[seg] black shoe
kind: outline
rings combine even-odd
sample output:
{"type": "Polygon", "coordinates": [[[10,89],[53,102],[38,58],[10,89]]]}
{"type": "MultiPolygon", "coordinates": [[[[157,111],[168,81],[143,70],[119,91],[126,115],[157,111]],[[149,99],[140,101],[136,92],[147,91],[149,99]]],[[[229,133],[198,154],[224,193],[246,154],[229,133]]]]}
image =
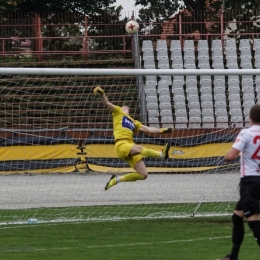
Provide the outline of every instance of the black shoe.
{"type": "Polygon", "coordinates": [[[117,184],[117,180],[116,182],[117,175],[115,174],[113,174],[110,179],[107,183],[105,187],[105,191],[112,187],[113,186],[117,184]]]}
{"type": "Polygon", "coordinates": [[[167,142],[162,151],[163,157],[164,159],[168,159],[169,158],[169,154],[170,144],[167,142]]]}

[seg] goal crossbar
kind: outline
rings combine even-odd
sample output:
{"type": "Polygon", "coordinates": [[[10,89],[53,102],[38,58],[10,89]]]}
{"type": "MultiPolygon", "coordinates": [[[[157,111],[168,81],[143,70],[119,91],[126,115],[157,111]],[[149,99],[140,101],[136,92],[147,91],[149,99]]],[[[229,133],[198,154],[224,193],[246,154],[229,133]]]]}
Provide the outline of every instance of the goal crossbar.
{"type": "Polygon", "coordinates": [[[224,76],[233,75],[260,75],[260,69],[184,69],[180,70],[168,69],[111,69],[67,69],[61,68],[63,69],[57,68],[0,68],[0,74],[3,75],[64,75],[71,76],[75,75],[79,76],[90,75],[100,75],[123,76],[131,76],[154,75],[183,75],[181,76],[190,75],[226,75],[224,76]]]}

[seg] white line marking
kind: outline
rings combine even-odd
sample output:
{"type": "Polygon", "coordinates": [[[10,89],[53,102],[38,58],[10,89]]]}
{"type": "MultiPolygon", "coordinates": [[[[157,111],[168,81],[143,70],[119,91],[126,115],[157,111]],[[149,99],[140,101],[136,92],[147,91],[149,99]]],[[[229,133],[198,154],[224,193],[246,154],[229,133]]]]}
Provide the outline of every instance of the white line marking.
{"type": "MultiPolygon", "coordinates": [[[[185,243],[190,242],[203,241],[210,240],[225,239],[229,239],[232,237],[230,236],[218,236],[220,237],[205,238],[189,239],[164,241],[152,242],[133,243],[125,244],[118,244],[96,245],[83,247],[86,249],[105,248],[119,247],[136,246],[152,245],[165,244],[180,243],[184,242],[185,243]]],[[[0,248],[0,252],[16,252],[21,251],[19,252],[26,251],[41,251],[60,250],[68,250],[77,249],[80,247],[75,247],[47,248],[35,248],[31,247],[29,248],[25,248],[25,250],[24,251],[22,247],[18,248],[20,249],[14,248],[13,251],[11,247],[6,248],[9,250],[1,250],[1,246],[0,248]]],[[[244,236],[252,236],[252,234],[247,234],[244,236]]],[[[79,248],[82,249],[82,247],[79,248]]]]}

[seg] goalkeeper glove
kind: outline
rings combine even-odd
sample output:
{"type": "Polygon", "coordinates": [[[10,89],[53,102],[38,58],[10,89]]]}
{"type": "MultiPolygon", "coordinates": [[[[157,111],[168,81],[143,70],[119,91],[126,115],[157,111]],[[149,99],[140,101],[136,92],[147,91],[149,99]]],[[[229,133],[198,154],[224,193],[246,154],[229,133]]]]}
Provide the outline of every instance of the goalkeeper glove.
{"type": "Polygon", "coordinates": [[[160,133],[171,133],[175,130],[172,128],[161,128],[160,131],[160,133]]]}
{"type": "Polygon", "coordinates": [[[102,96],[106,93],[104,91],[100,86],[96,86],[98,87],[95,87],[94,91],[93,89],[94,94],[98,94],[102,96]]]}

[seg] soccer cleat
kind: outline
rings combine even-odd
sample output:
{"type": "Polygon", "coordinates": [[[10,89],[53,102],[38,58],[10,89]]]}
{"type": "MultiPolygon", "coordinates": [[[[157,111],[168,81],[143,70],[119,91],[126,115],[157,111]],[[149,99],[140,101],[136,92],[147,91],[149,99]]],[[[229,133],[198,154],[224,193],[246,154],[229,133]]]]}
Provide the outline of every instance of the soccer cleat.
{"type": "Polygon", "coordinates": [[[169,158],[169,154],[170,144],[167,142],[162,151],[162,154],[164,159],[168,159],[169,158]]]}
{"type": "Polygon", "coordinates": [[[113,174],[115,175],[112,175],[110,179],[106,185],[105,190],[105,191],[112,187],[113,186],[117,184],[117,175],[113,174]]]}
{"type": "Polygon", "coordinates": [[[231,259],[229,255],[227,255],[227,256],[221,259],[215,259],[218,260],[239,260],[237,259],[231,259]]]}

